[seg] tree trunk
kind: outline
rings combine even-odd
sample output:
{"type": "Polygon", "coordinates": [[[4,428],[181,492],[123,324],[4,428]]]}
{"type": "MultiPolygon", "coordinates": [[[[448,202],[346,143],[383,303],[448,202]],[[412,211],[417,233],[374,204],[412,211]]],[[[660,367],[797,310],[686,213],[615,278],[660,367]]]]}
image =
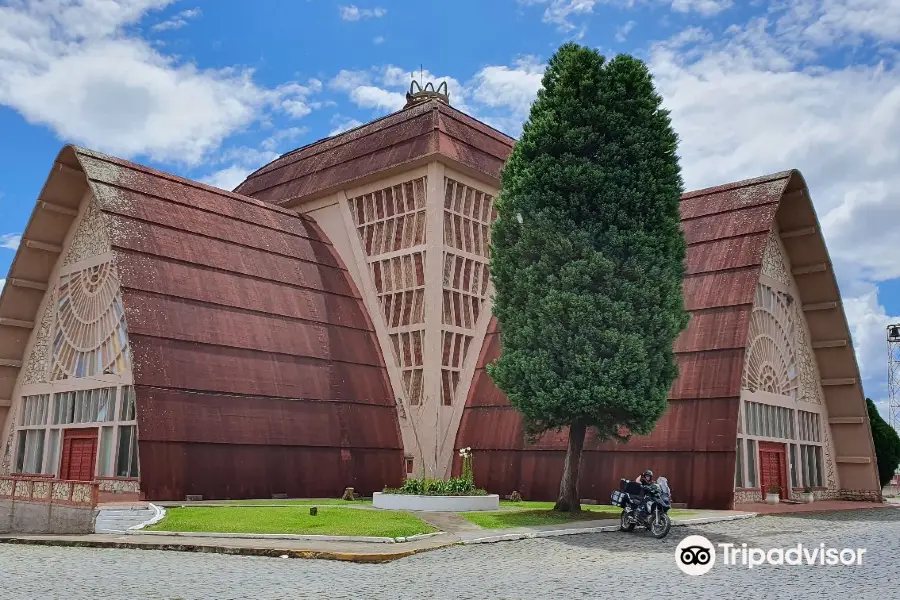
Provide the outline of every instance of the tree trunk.
{"type": "Polygon", "coordinates": [[[580,465],[586,430],[586,425],[580,421],[570,424],[568,446],[558,499],[554,507],[555,511],[576,512],[580,511],[579,485],[578,485],[580,465]]]}

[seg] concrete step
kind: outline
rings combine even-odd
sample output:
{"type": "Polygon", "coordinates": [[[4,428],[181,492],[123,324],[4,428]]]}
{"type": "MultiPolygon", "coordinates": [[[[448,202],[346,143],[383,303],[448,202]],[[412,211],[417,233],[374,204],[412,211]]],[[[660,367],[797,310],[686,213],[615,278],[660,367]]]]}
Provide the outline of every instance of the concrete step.
{"type": "Polygon", "coordinates": [[[157,513],[151,508],[147,508],[142,506],[133,508],[123,507],[119,507],[100,510],[95,522],[95,533],[116,533],[123,532],[135,526],[148,521],[154,517],[157,513]]]}

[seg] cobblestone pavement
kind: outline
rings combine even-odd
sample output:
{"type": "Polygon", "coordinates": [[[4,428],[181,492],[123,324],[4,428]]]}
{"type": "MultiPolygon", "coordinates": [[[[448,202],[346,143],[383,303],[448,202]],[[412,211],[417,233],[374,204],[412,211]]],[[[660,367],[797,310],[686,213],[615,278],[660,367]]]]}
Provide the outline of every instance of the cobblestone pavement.
{"type": "Polygon", "coordinates": [[[689,599],[748,598],[885,599],[900,596],[900,509],[875,509],[835,513],[772,516],[686,528],[675,528],[667,539],[658,542],[644,533],[607,533],[448,548],[376,566],[317,560],[258,558],[174,552],[0,545],[0,599],[217,599],[443,599],[642,598],[689,599]],[[721,558],[709,574],[693,578],[681,573],[675,565],[674,550],[680,540],[690,534],[704,535],[715,543],[730,542],[766,549],[795,546],[799,542],[812,547],[867,548],[862,566],[762,566],[749,571],[746,567],[721,565],[721,558]]]}

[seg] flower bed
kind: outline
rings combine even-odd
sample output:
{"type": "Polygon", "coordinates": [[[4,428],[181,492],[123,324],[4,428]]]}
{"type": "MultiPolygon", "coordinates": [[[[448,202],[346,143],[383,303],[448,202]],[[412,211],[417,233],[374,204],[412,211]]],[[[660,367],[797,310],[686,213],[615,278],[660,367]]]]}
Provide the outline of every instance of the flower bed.
{"type": "Polygon", "coordinates": [[[445,480],[424,478],[406,480],[400,489],[386,489],[382,492],[373,494],[373,506],[377,508],[396,510],[408,510],[430,512],[460,512],[497,510],[499,506],[499,495],[491,495],[475,486],[472,465],[472,453],[470,447],[459,451],[462,458],[462,476],[445,480]]]}

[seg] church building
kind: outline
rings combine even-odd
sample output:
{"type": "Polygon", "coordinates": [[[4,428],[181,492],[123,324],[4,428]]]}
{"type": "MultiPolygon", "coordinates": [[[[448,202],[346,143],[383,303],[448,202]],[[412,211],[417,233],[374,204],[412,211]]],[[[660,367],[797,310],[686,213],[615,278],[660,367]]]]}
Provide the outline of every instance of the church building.
{"type": "MultiPolygon", "coordinates": [[[[96,482],[105,498],[161,500],[339,496],[346,486],[364,494],[399,485],[406,476],[446,477],[458,472],[458,448],[473,448],[476,484],[502,496],[518,490],[526,500],[555,499],[566,449],[565,431],[526,442],[521,419],[484,371],[501,350],[498,322],[492,317],[489,248],[501,170],[515,140],[451,107],[447,94],[426,85],[401,111],[281,156],[229,192],[75,146],[63,147],[40,194],[0,296],[0,423],[4,423],[0,474],[96,482]]],[[[582,466],[581,497],[605,500],[618,481],[649,468],[668,478],[676,500],[694,508],[724,508],[760,500],[775,485],[786,500],[810,487],[818,498],[882,499],[860,376],[838,288],[806,182],[795,170],[684,194],[680,208],[688,247],[685,299],[693,318],[674,346],[681,374],[669,394],[669,409],[652,434],[626,443],[599,442],[588,433],[582,466]]]]}

